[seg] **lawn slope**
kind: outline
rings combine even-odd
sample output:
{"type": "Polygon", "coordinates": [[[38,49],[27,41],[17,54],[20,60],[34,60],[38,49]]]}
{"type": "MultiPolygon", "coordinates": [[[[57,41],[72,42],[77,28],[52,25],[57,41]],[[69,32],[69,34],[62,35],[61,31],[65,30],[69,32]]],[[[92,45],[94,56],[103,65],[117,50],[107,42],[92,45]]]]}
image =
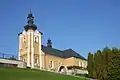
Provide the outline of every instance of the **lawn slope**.
{"type": "Polygon", "coordinates": [[[25,69],[21,69],[7,68],[0,68],[0,80],[85,80],[85,78],[81,78],[75,77],[64,75],[54,73],[46,71],[37,70],[25,69]]]}

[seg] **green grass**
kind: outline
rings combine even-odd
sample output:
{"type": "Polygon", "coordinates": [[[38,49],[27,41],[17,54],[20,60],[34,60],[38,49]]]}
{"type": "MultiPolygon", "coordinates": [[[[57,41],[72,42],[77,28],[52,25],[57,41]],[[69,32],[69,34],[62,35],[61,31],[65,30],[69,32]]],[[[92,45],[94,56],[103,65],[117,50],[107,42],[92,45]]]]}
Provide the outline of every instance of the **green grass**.
{"type": "Polygon", "coordinates": [[[54,73],[46,71],[36,70],[26,69],[22,69],[8,68],[0,68],[0,80],[88,80],[86,79],[83,77],[84,78],[80,77],[76,77],[65,75],[54,73]]]}

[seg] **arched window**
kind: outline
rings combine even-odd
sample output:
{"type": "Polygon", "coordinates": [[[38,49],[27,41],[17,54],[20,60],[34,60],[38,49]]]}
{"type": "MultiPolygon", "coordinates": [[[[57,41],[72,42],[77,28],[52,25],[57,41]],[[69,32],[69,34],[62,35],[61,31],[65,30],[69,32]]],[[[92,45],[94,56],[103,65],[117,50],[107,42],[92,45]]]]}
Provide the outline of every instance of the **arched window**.
{"type": "Polygon", "coordinates": [[[27,37],[23,36],[23,43],[26,43],[26,38],[27,37]]]}
{"type": "Polygon", "coordinates": [[[53,61],[50,61],[50,68],[53,68],[54,66],[53,61]]]}
{"type": "Polygon", "coordinates": [[[81,67],[83,67],[83,62],[81,60],[81,67]]]}
{"type": "Polygon", "coordinates": [[[52,68],[52,61],[50,61],[50,68],[52,68]]]}
{"type": "Polygon", "coordinates": [[[79,62],[79,66],[81,66],[80,60],[79,62]]]}
{"type": "Polygon", "coordinates": [[[36,41],[37,37],[35,37],[35,42],[38,42],[36,41]]]}
{"type": "Polygon", "coordinates": [[[82,67],[82,61],[79,61],[79,66],[82,67]]]}
{"type": "Polygon", "coordinates": [[[38,64],[38,57],[39,56],[35,55],[35,59],[34,63],[38,64]]]}
{"type": "Polygon", "coordinates": [[[34,38],[35,43],[36,42],[38,42],[38,37],[36,35],[34,38]]]}

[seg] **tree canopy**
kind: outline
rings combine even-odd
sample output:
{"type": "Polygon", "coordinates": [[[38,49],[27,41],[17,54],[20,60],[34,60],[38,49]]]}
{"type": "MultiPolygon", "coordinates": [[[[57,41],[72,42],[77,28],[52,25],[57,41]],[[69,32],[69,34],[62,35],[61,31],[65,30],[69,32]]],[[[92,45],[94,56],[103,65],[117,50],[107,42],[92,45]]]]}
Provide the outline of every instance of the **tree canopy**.
{"type": "Polygon", "coordinates": [[[88,67],[89,77],[96,78],[100,80],[120,80],[120,49],[114,47],[110,49],[111,48],[106,47],[102,50],[98,50],[94,53],[89,52],[88,57],[88,67]]]}

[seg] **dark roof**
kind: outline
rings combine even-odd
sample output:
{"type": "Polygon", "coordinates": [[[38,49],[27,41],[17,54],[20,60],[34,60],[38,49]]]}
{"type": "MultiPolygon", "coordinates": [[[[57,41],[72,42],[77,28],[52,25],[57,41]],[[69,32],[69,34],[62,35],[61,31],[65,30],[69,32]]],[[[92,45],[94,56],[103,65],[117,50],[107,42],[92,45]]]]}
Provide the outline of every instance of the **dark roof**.
{"type": "Polygon", "coordinates": [[[19,35],[18,36],[23,33],[21,32],[17,34],[19,35]]]}
{"type": "Polygon", "coordinates": [[[34,24],[28,24],[24,26],[24,28],[26,31],[30,29],[35,30],[37,29],[37,26],[34,24]]]}
{"type": "Polygon", "coordinates": [[[34,18],[31,12],[28,14],[27,20],[28,18],[27,24],[28,22],[28,24],[24,26],[24,28],[26,31],[30,29],[36,30],[37,28],[37,27],[34,23],[34,18]]]}
{"type": "Polygon", "coordinates": [[[74,51],[75,50],[70,49],[64,50],[60,50],[53,48],[52,48],[42,45],[42,51],[46,53],[47,54],[53,55],[56,56],[63,58],[75,57],[78,58],[85,60],[87,60],[79,54],[74,51]]]}
{"type": "Polygon", "coordinates": [[[77,53],[73,50],[72,49],[68,49],[63,51],[63,55],[65,58],[72,57],[80,58],[81,59],[86,60],[84,57],[77,53]]]}

